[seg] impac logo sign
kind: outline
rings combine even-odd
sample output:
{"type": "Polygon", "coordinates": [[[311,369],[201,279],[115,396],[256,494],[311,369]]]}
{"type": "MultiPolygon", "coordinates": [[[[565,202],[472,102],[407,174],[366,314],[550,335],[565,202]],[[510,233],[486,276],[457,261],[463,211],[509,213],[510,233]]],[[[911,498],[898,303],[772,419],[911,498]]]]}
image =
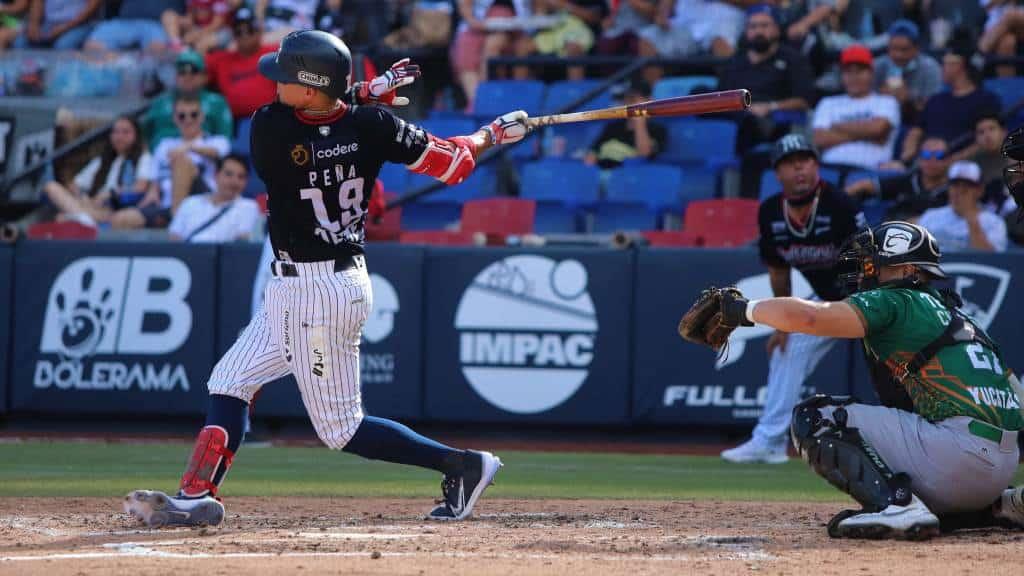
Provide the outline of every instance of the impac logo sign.
{"type": "MultiPolygon", "coordinates": [[[[370,345],[385,342],[393,333],[395,322],[400,306],[397,291],[386,278],[378,274],[370,274],[370,278],[373,295],[373,307],[363,329],[363,340],[370,345]]],[[[361,378],[364,383],[381,383],[385,384],[393,382],[395,369],[395,353],[388,351],[375,351],[371,348],[362,352],[360,360],[361,378]]]]}
{"type": "Polygon", "coordinates": [[[983,329],[988,330],[997,316],[1006,295],[1012,275],[1009,271],[991,266],[965,262],[941,263],[942,268],[953,278],[953,287],[963,300],[962,310],[976,320],[983,329]]]}
{"type": "Polygon", "coordinates": [[[459,333],[460,359],[463,373],[472,388],[489,403],[505,411],[521,414],[532,414],[552,409],[569,399],[586,380],[593,357],[598,324],[594,305],[587,291],[588,277],[586,268],[577,260],[569,259],[558,262],[550,258],[536,255],[521,255],[506,258],[490,265],[478,274],[464,292],[456,311],[455,327],[459,333]]]}
{"type": "MultiPolygon", "coordinates": [[[[756,325],[752,327],[740,327],[730,335],[728,354],[716,359],[716,369],[720,370],[725,367],[738,361],[743,357],[746,345],[749,340],[766,337],[773,333],[774,329],[765,325],[756,325]]],[[[761,274],[741,279],[735,284],[749,300],[769,298],[773,296],[768,273],[761,274]]],[[[792,293],[793,297],[807,298],[813,295],[813,290],[801,273],[792,270],[791,274],[792,293]]]]}
{"type": "Polygon", "coordinates": [[[53,386],[64,389],[127,390],[134,388],[154,391],[189,390],[189,383],[183,365],[164,362],[122,361],[122,356],[158,356],[172,353],[183,345],[191,334],[192,312],[185,300],[191,287],[191,272],[181,260],[165,257],[87,257],[72,262],[57,276],[50,289],[40,345],[41,358],[37,361],[34,372],[34,387],[44,389],[53,386]]]}

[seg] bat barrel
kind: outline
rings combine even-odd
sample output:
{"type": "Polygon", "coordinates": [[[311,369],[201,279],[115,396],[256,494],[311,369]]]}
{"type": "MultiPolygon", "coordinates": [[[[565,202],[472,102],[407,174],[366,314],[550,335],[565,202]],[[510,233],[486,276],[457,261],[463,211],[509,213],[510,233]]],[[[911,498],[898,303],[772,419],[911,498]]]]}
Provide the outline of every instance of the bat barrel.
{"type": "Polygon", "coordinates": [[[751,103],[751,95],[749,91],[744,89],[724,91],[662,99],[635,104],[627,107],[627,116],[649,116],[654,117],[695,115],[713,113],[742,111],[748,109],[751,103]]]}

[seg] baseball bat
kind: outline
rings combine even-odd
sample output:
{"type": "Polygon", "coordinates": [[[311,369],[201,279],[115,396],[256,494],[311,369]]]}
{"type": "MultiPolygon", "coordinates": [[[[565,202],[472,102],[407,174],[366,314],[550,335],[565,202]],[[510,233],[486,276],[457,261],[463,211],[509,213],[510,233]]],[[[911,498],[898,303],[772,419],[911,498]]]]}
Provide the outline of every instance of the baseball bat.
{"type": "Polygon", "coordinates": [[[748,109],[751,103],[750,91],[743,89],[739,89],[653,100],[635,104],[618,106],[596,110],[532,117],[527,120],[527,125],[530,130],[550,125],[599,120],[621,119],[635,117],[660,117],[683,116],[712,113],[740,111],[748,109]]]}

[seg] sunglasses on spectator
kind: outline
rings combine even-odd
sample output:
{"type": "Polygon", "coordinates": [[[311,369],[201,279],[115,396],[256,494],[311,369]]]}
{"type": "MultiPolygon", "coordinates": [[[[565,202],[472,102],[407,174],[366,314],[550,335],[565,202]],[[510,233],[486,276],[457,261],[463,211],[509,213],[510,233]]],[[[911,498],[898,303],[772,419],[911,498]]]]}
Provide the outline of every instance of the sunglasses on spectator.
{"type": "Polygon", "coordinates": [[[188,119],[194,120],[199,118],[200,112],[198,111],[193,111],[189,112],[182,112],[176,113],[176,118],[181,121],[188,119]]]}
{"type": "Polygon", "coordinates": [[[928,151],[922,150],[919,154],[919,158],[926,160],[932,159],[936,160],[940,160],[944,158],[946,154],[944,151],[928,151]]]}
{"type": "Polygon", "coordinates": [[[178,66],[177,71],[177,75],[197,75],[201,73],[196,67],[189,65],[178,66]]]}

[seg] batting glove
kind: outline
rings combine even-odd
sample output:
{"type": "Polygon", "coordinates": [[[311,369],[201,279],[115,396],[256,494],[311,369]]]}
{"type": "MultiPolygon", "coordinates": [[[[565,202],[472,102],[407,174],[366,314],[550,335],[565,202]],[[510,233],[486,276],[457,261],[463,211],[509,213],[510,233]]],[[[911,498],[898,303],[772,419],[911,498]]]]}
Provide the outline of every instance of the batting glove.
{"type": "Polygon", "coordinates": [[[491,123],[483,127],[484,131],[488,132],[490,139],[492,145],[501,145],[514,143],[523,139],[528,132],[528,128],[526,123],[528,116],[525,111],[520,110],[501,115],[491,123]]]}
{"type": "Polygon", "coordinates": [[[394,63],[385,73],[375,77],[367,83],[363,83],[360,87],[360,100],[366,103],[393,106],[404,106],[410,103],[409,98],[397,96],[395,92],[398,88],[412,84],[421,74],[420,67],[410,62],[410,58],[405,58],[394,63]]]}

